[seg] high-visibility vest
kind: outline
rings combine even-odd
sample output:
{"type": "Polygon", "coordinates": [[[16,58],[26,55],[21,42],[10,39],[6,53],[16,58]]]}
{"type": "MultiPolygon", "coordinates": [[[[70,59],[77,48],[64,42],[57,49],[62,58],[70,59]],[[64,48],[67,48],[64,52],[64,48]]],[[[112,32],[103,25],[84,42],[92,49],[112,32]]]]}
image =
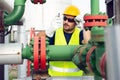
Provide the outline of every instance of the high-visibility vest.
{"type": "MultiPolygon", "coordinates": [[[[56,30],[55,37],[55,45],[67,45],[67,43],[64,35],[63,28],[60,28],[56,30]]],[[[80,41],[79,43],[80,39],[79,35],[80,33],[80,29],[76,28],[75,29],[75,30],[72,34],[71,38],[68,44],[69,45],[79,45],[80,41]]]]}
{"type": "Polygon", "coordinates": [[[49,65],[50,64],[48,71],[48,74],[51,76],[83,76],[83,71],[78,68],[72,61],[50,61],[49,65]]]}
{"type": "MultiPolygon", "coordinates": [[[[49,65],[50,64],[48,71],[49,75],[52,76],[82,76],[83,75],[83,71],[78,68],[72,61],[50,61],[49,65]]],[[[55,45],[67,45],[64,35],[63,30],[63,28],[58,28],[60,29],[56,30],[55,39],[55,45]]],[[[80,41],[79,36],[80,30],[77,28],[75,28],[75,30],[71,37],[70,41],[69,41],[68,45],[79,45],[79,39],[80,41]]]]}

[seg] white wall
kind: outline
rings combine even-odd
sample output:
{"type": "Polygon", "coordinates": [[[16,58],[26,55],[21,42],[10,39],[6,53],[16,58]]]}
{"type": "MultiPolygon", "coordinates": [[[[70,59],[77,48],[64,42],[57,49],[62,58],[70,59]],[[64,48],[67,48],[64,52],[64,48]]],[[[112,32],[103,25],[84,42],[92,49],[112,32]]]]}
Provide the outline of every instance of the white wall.
{"type": "Polygon", "coordinates": [[[26,30],[28,30],[32,27],[35,27],[36,30],[43,30],[49,27],[51,27],[51,23],[53,19],[54,19],[56,15],[58,15],[59,12],[61,16],[62,14],[60,13],[62,13],[64,9],[67,5],[71,4],[71,0],[67,1],[69,0],[47,0],[46,3],[42,4],[43,5],[39,4],[36,4],[36,5],[30,2],[30,0],[27,0],[26,5],[25,15],[24,13],[25,20],[26,30]]]}
{"type": "MultiPolygon", "coordinates": [[[[30,0],[26,0],[25,8],[25,12],[23,16],[25,18],[25,22],[24,24],[26,28],[26,30],[30,30],[31,27],[35,27],[36,30],[45,30],[47,31],[51,29],[51,28],[55,28],[62,24],[59,23],[62,21],[58,20],[58,18],[61,19],[62,19],[62,15],[63,11],[67,5],[72,4],[77,5],[81,12],[80,18],[83,20],[83,16],[87,13],[90,13],[90,1],[92,0],[46,0],[46,3],[42,4],[35,4],[31,3],[31,1],[30,0]],[[57,13],[60,13],[60,17],[56,16],[59,14],[57,13]],[[57,19],[57,22],[56,20],[57,19]],[[57,23],[59,24],[56,24],[57,23]]],[[[106,12],[105,0],[99,0],[100,4],[100,11],[102,12],[106,12]]],[[[13,8],[14,4],[13,6],[14,3],[14,0],[4,0],[7,1],[13,8]]]]}
{"type": "MultiPolygon", "coordinates": [[[[30,30],[31,27],[35,27],[36,30],[43,30],[48,27],[51,27],[51,23],[53,19],[54,21],[54,19],[59,12],[61,16],[62,14],[62,13],[65,7],[73,2],[71,1],[73,0],[46,0],[46,3],[42,4],[35,4],[31,3],[31,2],[30,0],[26,0],[25,7],[25,12],[23,16],[25,19],[25,24],[26,30],[30,30]]],[[[10,4],[13,8],[14,6],[14,0],[4,0],[10,4]]]]}
{"type": "MultiPolygon", "coordinates": [[[[91,8],[90,10],[91,6],[91,0],[72,0],[72,4],[76,5],[80,10],[81,11],[81,15],[80,16],[82,20],[83,18],[83,16],[87,13],[91,14],[89,13],[91,13],[91,8]]],[[[99,4],[100,12],[106,12],[106,9],[105,0],[99,0],[99,4]]]]}
{"type": "MultiPolygon", "coordinates": [[[[82,21],[82,24],[81,22],[79,26],[82,27],[83,27],[84,21],[83,16],[84,18],[84,15],[88,13],[89,14],[91,14],[91,0],[72,0],[72,4],[77,6],[80,10],[80,15],[79,16],[82,21]]],[[[105,0],[99,0],[99,8],[100,12],[106,12],[106,9],[105,0]]]]}

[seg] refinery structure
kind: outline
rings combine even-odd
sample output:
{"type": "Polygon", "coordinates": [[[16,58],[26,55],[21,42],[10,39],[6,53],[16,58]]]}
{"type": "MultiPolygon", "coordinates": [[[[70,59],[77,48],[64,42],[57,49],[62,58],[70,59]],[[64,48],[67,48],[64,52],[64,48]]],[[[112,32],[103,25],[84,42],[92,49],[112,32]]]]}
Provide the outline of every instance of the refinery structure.
{"type": "MultiPolygon", "coordinates": [[[[101,13],[100,8],[100,0],[91,0],[89,1],[90,7],[89,9],[90,13],[86,13],[83,17],[83,21],[78,21],[82,23],[78,26],[78,27],[85,30],[86,31],[90,31],[91,33],[90,35],[91,37],[87,44],[83,45],[50,45],[49,39],[46,37],[50,37],[53,36],[55,30],[60,27],[62,26],[64,9],[68,6],[72,4],[73,0],[0,0],[0,80],[87,80],[119,80],[120,78],[119,52],[120,54],[119,47],[120,43],[119,39],[120,29],[120,5],[119,7],[120,1],[118,0],[104,0],[106,11],[101,13]],[[69,69],[65,69],[65,73],[61,71],[59,72],[60,68],[57,68],[49,65],[55,65],[51,62],[53,61],[69,61],[73,62],[76,67],[75,71],[73,68],[69,69]],[[84,75],[80,75],[82,74],[76,70],[78,69],[84,71],[84,75]],[[13,69],[12,72],[13,70],[13,75],[10,74],[11,69],[13,69]],[[16,71],[14,71],[15,68],[16,71]]],[[[60,63],[61,64],[56,64],[63,67],[64,65],[60,63]]],[[[84,7],[87,4],[83,3],[84,7]]]]}

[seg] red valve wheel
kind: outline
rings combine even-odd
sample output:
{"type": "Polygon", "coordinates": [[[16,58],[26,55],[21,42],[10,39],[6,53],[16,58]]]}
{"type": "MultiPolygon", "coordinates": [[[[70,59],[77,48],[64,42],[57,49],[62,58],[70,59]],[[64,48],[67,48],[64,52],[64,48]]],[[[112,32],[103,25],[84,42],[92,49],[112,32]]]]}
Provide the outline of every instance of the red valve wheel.
{"type": "Polygon", "coordinates": [[[84,16],[84,22],[85,20],[84,27],[100,26],[104,26],[103,27],[107,26],[107,21],[106,21],[108,18],[108,16],[104,15],[88,15],[84,16]]]}
{"type": "Polygon", "coordinates": [[[45,36],[41,36],[40,38],[37,36],[35,36],[34,39],[34,69],[37,70],[42,69],[40,70],[45,70],[46,68],[46,43],[45,40],[46,42],[45,38],[46,40],[45,36]]]}
{"type": "Polygon", "coordinates": [[[38,3],[42,4],[47,1],[41,0],[34,0],[34,4],[37,4],[38,3]]]}
{"type": "Polygon", "coordinates": [[[38,49],[39,51],[38,41],[38,37],[36,35],[34,38],[34,69],[37,70],[39,69],[39,60],[38,62],[39,58],[39,53],[38,49]]]}
{"type": "Polygon", "coordinates": [[[31,28],[30,33],[30,39],[34,38],[35,34],[35,29],[33,28],[31,28]]]}
{"type": "MultiPolygon", "coordinates": [[[[31,70],[30,66],[31,62],[30,60],[27,60],[27,76],[30,76],[30,72],[31,70]]],[[[31,39],[34,38],[35,34],[35,29],[33,28],[31,28],[30,33],[30,37],[29,42],[30,42],[31,39]]],[[[28,44],[29,44],[29,43],[28,43],[28,44]]]]}
{"type": "Polygon", "coordinates": [[[41,53],[40,52],[41,59],[40,57],[41,67],[40,65],[41,70],[45,70],[46,68],[46,44],[45,40],[46,42],[46,37],[45,36],[41,36],[41,43],[40,47],[41,45],[40,49],[41,53]]]}
{"type": "Polygon", "coordinates": [[[91,20],[98,19],[102,19],[107,20],[108,18],[108,16],[104,15],[86,15],[85,17],[84,15],[84,20],[88,20],[93,19],[91,20]]]}
{"type": "Polygon", "coordinates": [[[40,0],[34,0],[34,4],[37,4],[39,1],[40,0]]]}
{"type": "Polygon", "coordinates": [[[31,61],[27,60],[27,74],[28,78],[30,75],[30,71],[31,71],[30,67],[31,61]]]}
{"type": "Polygon", "coordinates": [[[39,0],[40,4],[43,4],[43,0],[39,0]]]}

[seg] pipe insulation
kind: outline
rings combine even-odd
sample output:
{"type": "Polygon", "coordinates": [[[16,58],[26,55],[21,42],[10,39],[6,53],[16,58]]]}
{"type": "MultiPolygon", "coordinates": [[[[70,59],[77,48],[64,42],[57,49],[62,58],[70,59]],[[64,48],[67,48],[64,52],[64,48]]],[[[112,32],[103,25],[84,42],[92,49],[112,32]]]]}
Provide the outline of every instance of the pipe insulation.
{"type": "Polygon", "coordinates": [[[105,41],[106,47],[107,61],[107,79],[110,80],[120,80],[120,48],[119,50],[120,46],[120,36],[119,38],[120,34],[120,25],[117,24],[117,25],[107,27],[105,30],[105,41]]]}
{"type": "Polygon", "coordinates": [[[25,4],[26,0],[15,0],[14,3],[14,8],[12,12],[5,18],[4,19],[4,24],[7,25],[12,25],[17,22],[21,19],[24,13],[25,9],[25,4]]]}
{"type": "Polygon", "coordinates": [[[2,10],[7,10],[9,14],[10,13],[12,12],[12,8],[6,1],[2,0],[0,0],[0,8],[4,9],[2,10]]]}
{"type": "Polygon", "coordinates": [[[0,64],[21,64],[22,62],[22,52],[21,54],[22,49],[22,45],[17,43],[12,44],[14,43],[9,43],[7,44],[0,44],[0,64]]]}

